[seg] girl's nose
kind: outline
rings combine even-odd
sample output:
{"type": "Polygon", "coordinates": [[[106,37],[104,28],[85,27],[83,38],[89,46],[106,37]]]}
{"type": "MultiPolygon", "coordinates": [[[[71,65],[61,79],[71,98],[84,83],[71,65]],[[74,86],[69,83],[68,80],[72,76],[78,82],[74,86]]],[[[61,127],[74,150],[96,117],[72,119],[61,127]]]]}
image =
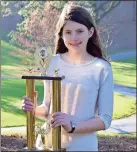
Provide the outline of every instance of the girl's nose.
{"type": "Polygon", "coordinates": [[[77,40],[77,36],[74,32],[71,36],[71,40],[76,41],[77,40]]]}

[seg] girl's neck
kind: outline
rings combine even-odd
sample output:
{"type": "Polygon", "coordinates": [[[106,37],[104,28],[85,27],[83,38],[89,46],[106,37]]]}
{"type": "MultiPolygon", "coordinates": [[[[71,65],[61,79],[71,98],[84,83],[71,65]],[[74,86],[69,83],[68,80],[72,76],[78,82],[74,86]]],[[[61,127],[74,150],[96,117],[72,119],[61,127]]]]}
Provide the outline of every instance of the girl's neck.
{"type": "Polygon", "coordinates": [[[80,53],[67,52],[62,55],[63,60],[71,64],[83,64],[92,60],[93,60],[94,57],[89,54],[89,53],[85,51],[86,52],[80,53]]]}

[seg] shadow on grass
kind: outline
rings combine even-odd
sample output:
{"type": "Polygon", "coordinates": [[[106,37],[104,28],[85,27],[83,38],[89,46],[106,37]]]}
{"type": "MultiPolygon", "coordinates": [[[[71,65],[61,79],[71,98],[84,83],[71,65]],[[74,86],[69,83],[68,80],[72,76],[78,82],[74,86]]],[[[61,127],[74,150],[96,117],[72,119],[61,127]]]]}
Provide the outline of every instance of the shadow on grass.
{"type": "MultiPolygon", "coordinates": [[[[19,80],[2,80],[2,84],[1,89],[2,87],[1,91],[2,89],[1,95],[2,97],[1,110],[6,112],[16,114],[21,115],[25,114],[21,111],[21,104],[22,104],[21,102],[22,98],[26,93],[26,84],[25,80],[21,80],[23,79],[19,80]]],[[[40,84],[35,87],[38,92],[38,102],[39,100],[38,104],[40,104],[41,97],[42,99],[43,97],[43,86],[40,84]]]]}
{"type": "Polygon", "coordinates": [[[12,104],[5,101],[2,101],[2,105],[1,110],[2,111],[14,114],[20,115],[24,115],[24,113],[21,109],[21,106],[20,108],[16,106],[15,106],[12,104]]]}

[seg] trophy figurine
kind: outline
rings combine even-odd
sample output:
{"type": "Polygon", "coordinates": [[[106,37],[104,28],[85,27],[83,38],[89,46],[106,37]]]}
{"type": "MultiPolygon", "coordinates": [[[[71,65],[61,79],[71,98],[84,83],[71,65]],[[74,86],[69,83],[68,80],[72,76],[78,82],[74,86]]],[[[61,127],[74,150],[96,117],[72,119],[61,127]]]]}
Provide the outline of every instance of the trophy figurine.
{"type": "Polygon", "coordinates": [[[46,71],[49,65],[50,61],[52,58],[52,53],[49,47],[47,50],[45,47],[41,47],[41,48],[36,47],[36,50],[34,55],[36,63],[36,70],[40,72],[41,73],[41,77],[42,76],[46,75],[46,71]]]}

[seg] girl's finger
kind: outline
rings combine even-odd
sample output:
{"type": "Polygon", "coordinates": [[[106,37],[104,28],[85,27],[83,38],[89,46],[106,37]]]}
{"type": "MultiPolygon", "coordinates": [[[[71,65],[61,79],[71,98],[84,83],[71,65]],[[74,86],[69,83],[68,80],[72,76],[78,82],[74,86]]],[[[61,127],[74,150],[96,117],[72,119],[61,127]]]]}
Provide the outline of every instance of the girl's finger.
{"type": "Polygon", "coordinates": [[[32,111],[33,109],[33,107],[32,106],[28,106],[24,105],[26,106],[22,106],[22,110],[25,111],[32,111]]]}
{"type": "Polygon", "coordinates": [[[24,97],[21,99],[25,100],[29,100],[31,99],[26,96],[22,96],[24,97]]]}
{"type": "Polygon", "coordinates": [[[57,127],[65,125],[64,122],[61,122],[57,124],[52,128],[57,128],[57,127]]]}
{"type": "Polygon", "coordinates": [[[25,100],[24,103],[28,105],[34,105],[31,101],[27,100],[25,100]]]}
{"type": "Polygon", "coordinates": [[[57,116],[59,116],[65,113],[60,112],[56,112],[52,114],[52,116],[53,118],[57,116]]]}
{"type": "Polygon", "coordinates": [[[50,123],[52,124],[56,121],[61,120],[59,119],[63,119],[65,118],[61,116],[57,116],[53,118],[51,118],[50,123]]]}
{"type": "Polygon", "coordinates": [[[25,105],[24,107],[26,108],[33,109],[33,106],[25,105]]]}
{"type": "Polygon", "coordinates": [[[55,128],[56,127],[64,124],[64,119],[60,119],[56,121],[50,126],[53,128],[55,128]]]}
{"type": "Polygon", "coordinates": [[[30,107],[31,108],[32,107],[33,109],[34,106],[30,104],[22,104],[22,107],[30,107]]]}
{"type": "Polygon", "coordinates": [[[51,118],[51,124],[56,121],[60,120],[61,119],[68,119],[63,116],[65,115],[59,115],[53,118],[51,118]]]}

